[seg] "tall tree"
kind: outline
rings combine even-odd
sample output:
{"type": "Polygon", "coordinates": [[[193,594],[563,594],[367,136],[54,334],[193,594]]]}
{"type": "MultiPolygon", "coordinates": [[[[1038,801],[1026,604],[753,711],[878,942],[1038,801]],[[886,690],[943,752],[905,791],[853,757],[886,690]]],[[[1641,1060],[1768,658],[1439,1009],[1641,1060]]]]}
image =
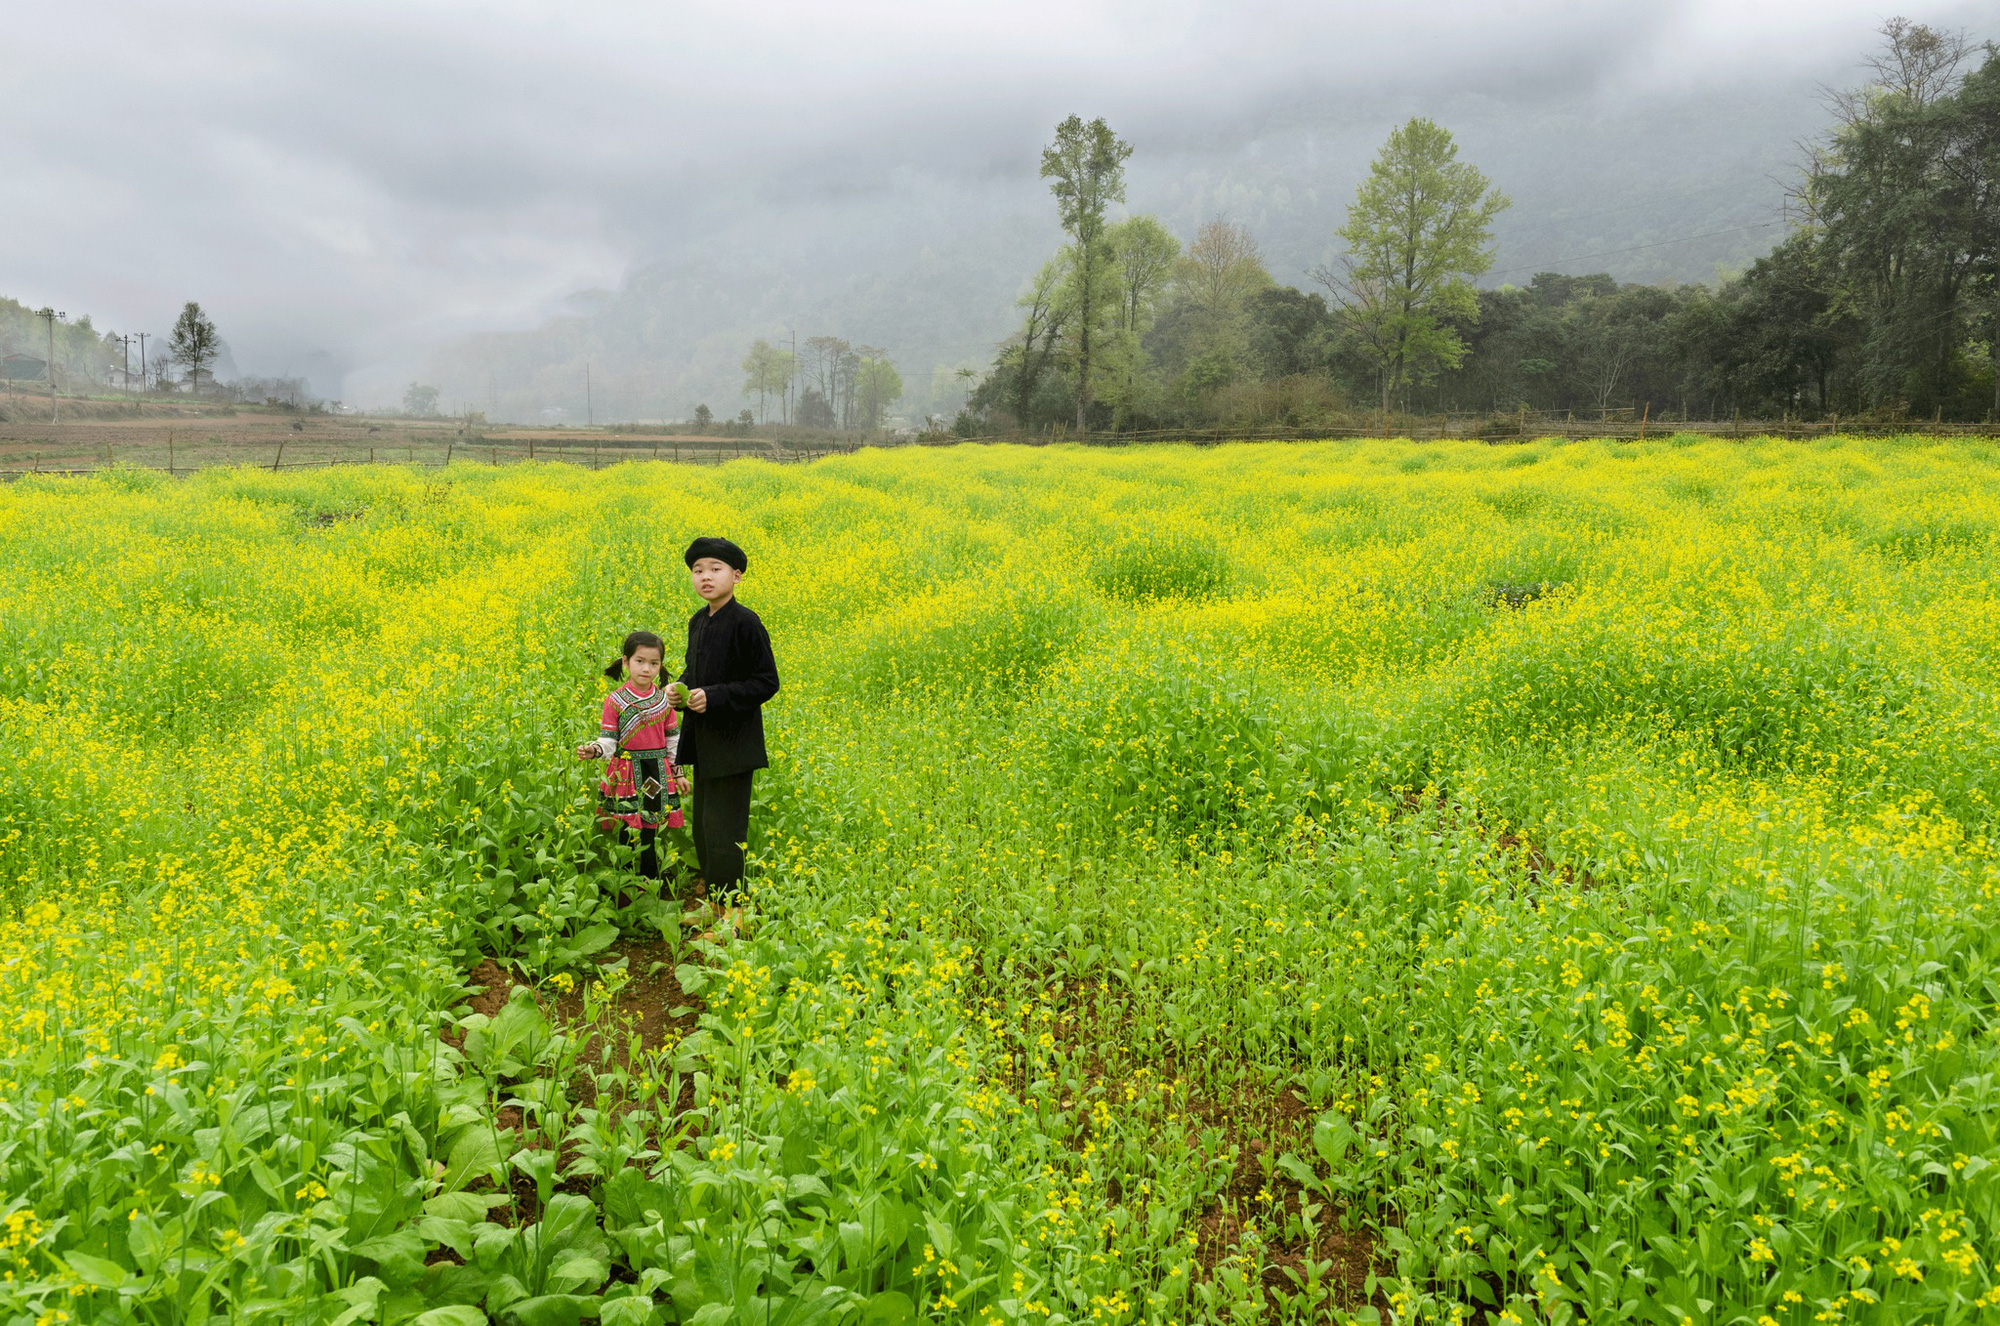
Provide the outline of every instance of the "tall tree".
{"type": "Polygon", "coordinates": [[[809,374],[827,413],[833,417],[827,426],[846,426],[846,411],[842,405],[842,386],[847,364],[854,356],[853,347],[844,338],[828,335],[809,337],[806,344],[810,362],[809,374]]]}
{"type": "Polygon", "coordinates": [[[1017,302],[1026,312],[1015,368],[1013,410],[1016,426],[1025,429],[1029,426],[1031,408],[1042,374],[1046,371],[1071,310],[1065,307],[1063,273],[1059,264],[1052,261],[1043,265],[1029,289],[1017,302]]]}
{"type": "Polygon", "coordinates": [[[1181,262],[1180,275],[1182,287],[1196,307],[1225,316],[1236,315],[1251,296],[1273,283],[1258,247],[1247,229],[1219,220],[1203,223],[1181,262]]]}
{"type": "Polygon", "coordinates": [[[876,347],[861,345],[848,348],[837,357],[835,365],[835,381],[841,397],[840,410],[843,429],[854,429],[861,419],[858,396],[862,365],[870,359],[879,357],[884,353],[876,347]]]}
{"type": "Polygon", "coordinates": [[[405,412],[413,417],[430,418],[438,416],[439,389],[434,386],[411,382],[406,390],[403,400],[405,412]]]}
{"type": "Polygon", "coordinates": [[[866,430],[871,432],[880,427],[883,413],[903,395],[902,381],[896,369],[878,350],[860,359],[856,375],[856,395],[858,416],[866,430]]]}
{"type": "Polygon", "coordinates": [[[1920,107],[1928,106],[1955,91],[1960,66],[1976,48],[1963,31],[1935,29],[1900,16],[1887,19],[1879,31],[1884,44],[1867,63],[1877,77],[1857,100],[1864,107],[1878,91],[1920,107]]]}
{"type": "Polygon", "coordinates": [[[1077,345],[1077,430],[1084,433],[1091,386],[1092,330],[1104,315],[1099,292],[1112,258],[1105,240],[1107,205],[1125,199],[1124,164],[1133,149],[1115,135],[1101,117],[1086,124],[1073,114],[1057,127],[1055,141],[1044,150],[1040,174],[1050,181],[1063,228],[1070,234],[1077,304],[1074,326],[1077,345]]]}
{"type": "Polygon", "coordinates": [[[1457,160],[1457,149],[1447,129],[1419,117],[1392,132],[1359,191],[1339,234],[1349,248],[1336,267],[1316,269],[1312,275],[1332,293],[1361,351],[1378,375],[1384,414],[1407,385],[1458,363],[1465,350],[1455,324],[1476,321],[1479,306],[1471,280],[1491,268],[1491,220],[1510,203],[1475,166],[1457,160]]]}
{"type": "Polygon", "coordinates": [[[745,375],[743,394],[747,396],[755,395],[758,400],[758,416],[760,421],[767,419],[767,403],[772,394],[781,397],[792,375],[793,357],[789,351],[777,349],[760,337],[753,344],[741,365],[745,375]]]}
{"type": "Polygon", "coordinates": [[[172,359],[186,369],[191,392],[199,393],[201,376],[215,360],[220,350],[220,339],[215,324],[205,315],[198,302],[188,301],[171,330],[168,346],[172,359]]]}
{"type": "Polygon", "coordinates": [[[1883,80],[1851,96],[1855,112],[1835,131],[1829,151],[1830,168],[1815,177],[1815,217],[1823,226],[1824,246],[1837,265],[1840,294],[1859,309],[1864,330],[1858,352],[1858,376],[1863,397],[1870,406],[1921,413],[1961,405],[1965,342],[1975,327],[1990,326],[1984,289],[2000,233],[2000,53],[1990,54],[1981,69],[1961,80],[1957,72],[1962,57],[1950,37],[1891,24],[1883,29],[1887,50],[1873,62],[1883,80]]]}
{"type": "Polygon", "coordinates": [[[1117,319],[1120,330],[1133,333],[1141,332],[1154,304],[1168,284],[1181,251],[1180,242],[1151,215],[1135,215],[1110,227],[1107,233],[1118,288],[1119,304],[1117,319]]]}
{"type": "Polygon", "coordinates": [[[1141,214],[1126,219],[1108,228],[1105,240],[1110,251],[1109,282],[1117,304],[1103,351],[1094,353],[1094,372],[1107,386],[1102,395],[1113,407],[1115,426],[1133,418],[1145,387],[1147,361],[1142,338],[1153,322],[1156,308],[1170,286],[1181,250],[1181,242],[1153,217],[1141,214]]]}
{"type": "Polygon", "coordinates": [[[803,427],[830,430],[836,427],[838,422],[820,387],[814,383],[808,383],[800,393],[794,421],[803,427]]]}

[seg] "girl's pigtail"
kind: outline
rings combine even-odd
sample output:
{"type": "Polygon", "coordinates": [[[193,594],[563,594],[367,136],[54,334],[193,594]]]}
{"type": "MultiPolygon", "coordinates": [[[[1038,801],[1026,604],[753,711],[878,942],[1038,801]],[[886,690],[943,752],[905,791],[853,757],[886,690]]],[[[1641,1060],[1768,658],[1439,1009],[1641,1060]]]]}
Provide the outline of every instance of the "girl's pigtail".
{"type": "Polygon", "coordinates": [[[623,657],[615,659],[602,670],[605,677],[613,681],[619,681],[623,679],[625,668],[623,657]]]}

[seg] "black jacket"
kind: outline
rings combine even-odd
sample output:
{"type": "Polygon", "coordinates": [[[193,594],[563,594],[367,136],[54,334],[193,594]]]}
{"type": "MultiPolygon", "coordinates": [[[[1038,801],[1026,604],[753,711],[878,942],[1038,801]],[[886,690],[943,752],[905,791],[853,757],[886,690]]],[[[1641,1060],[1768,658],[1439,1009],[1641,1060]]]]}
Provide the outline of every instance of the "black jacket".
{"type": "Polygon", "coordinates": [[[779,678],[768,633],[755,612],[733,600],[712,616],[705,605],[690,618],[684,669],[678,680],[689,687],[706,691],[706,713],[683,712],[677,762],[711,777],[724,777],[768,766],[761,708],[779,689],[779,678]]]}

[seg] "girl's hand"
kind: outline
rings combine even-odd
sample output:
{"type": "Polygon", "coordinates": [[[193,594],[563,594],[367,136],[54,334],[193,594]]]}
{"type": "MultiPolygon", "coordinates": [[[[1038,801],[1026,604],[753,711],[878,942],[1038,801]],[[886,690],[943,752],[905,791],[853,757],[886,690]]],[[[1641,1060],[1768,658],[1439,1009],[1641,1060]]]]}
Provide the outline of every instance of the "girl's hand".
{"type": "Polygon", "coordinates": [[[707,703],[705,689],[693,689],[688,692],[687,701],[687,709],[697,713],[705,713],[707,703]]]}
{"type": "Polygon", "coordinates": [[[593,742],[581,745],[575,750],[579,759],[588,760],[599,758],[601,753],[598,745],[593,742]]]}

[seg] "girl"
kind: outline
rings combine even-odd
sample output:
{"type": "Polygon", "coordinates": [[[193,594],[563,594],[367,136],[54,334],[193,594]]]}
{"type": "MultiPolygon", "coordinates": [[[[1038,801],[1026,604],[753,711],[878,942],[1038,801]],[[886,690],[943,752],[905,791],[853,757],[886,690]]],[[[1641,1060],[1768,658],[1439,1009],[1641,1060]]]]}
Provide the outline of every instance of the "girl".
{"type": "Polygon", "coordinates": [[[659,827],[682,828],[681,786],[673,766],[679,739],[679,718],[666,687],[658,684],[664,656],[663,640],[651,631],[633,631],[625,637],[620,656],[603,670],[612,681],[630,677],[604,700],[600,737],[577,748],[578,758],[608,761],[600,784],[599,823],[607,832],[615,831],[620,842],[628,844],[636,830],[640,847],[639,872],[649,880],[661,878],[656,839],[659,827]]]}

